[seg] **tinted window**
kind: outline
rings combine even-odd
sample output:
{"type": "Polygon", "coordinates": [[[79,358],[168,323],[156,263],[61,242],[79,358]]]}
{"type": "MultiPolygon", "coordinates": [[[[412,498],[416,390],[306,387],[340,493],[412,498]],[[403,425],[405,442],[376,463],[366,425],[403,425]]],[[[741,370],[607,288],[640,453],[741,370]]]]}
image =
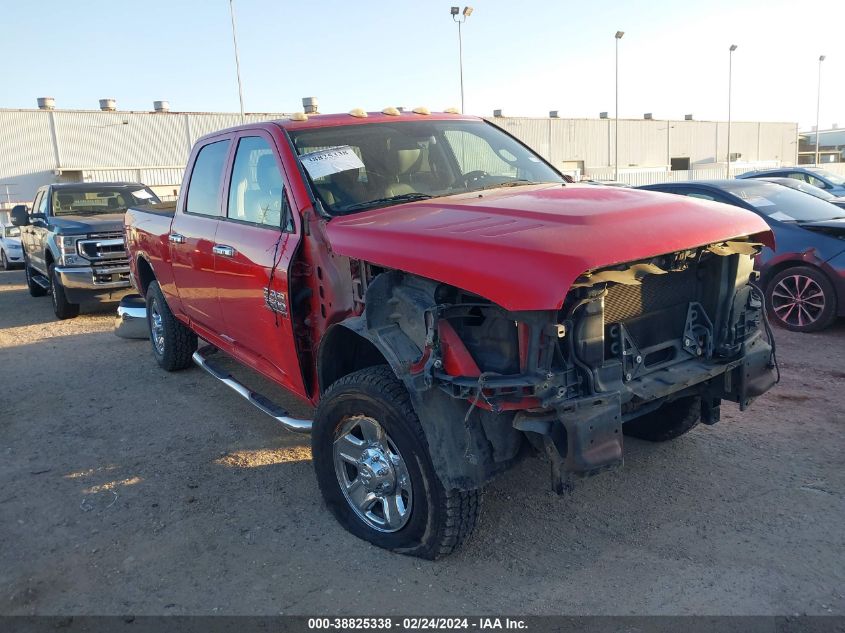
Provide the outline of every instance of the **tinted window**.
{"type": "Polygon", "coordinates": [[[41,213],[46,215],[48,208],[49,192],[45,191],[42,196],[40,201],[37,206],[37,211],[35,212],[41,213]]]}
{"type": "Polygon", "coordinates": [[[753,206],[758,212],[773,219],[787,222],[794,221],[820,221],[843,216],[843,210],[828,202],[795,190],[772,183],[736,180],[721,186],[726,190],[753,206]]]}
{"type": "Polygon", "coordinates": [[[195,161],[188,189],[185,211],[191,213],[214,216],[219,214],[220,205],[219,194],[224,165],[228,151],[230,140],[225,140],[208,144],[201,148],[195,161]]]}
{"type": "Polygon", "coordinates": [[[228,200],[228,218],[280,228],[284,220],[286,230],[291,230],[289,224],[290,218],[285,201],[285,195],[282,175],[276,162],[274,154],[268,142],[263,137],[243,137],[239,142],[233,167],[228,200]]]}
{"type": "Polygon", "coordinates": [[[810,168],[809,171],[819,175],[835,185],[840,186],[845,184],[845,178],[832,172],[822,169],[814,168],[810,168]]]}

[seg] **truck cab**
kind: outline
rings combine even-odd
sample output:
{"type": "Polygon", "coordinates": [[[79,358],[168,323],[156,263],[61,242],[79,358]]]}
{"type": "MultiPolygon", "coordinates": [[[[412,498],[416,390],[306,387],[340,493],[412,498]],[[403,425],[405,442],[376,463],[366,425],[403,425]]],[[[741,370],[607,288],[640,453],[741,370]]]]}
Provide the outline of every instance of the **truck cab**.
{"type": "Polygon", "coordinates": [[[78,316],[80,302],[96,299],[117,301],[130,290],[129,270],[123,233],[123,215],[129,205],[158,204],[161,200],[148,188],[140,183],[107,182],[95,183],[52,184],[39,188],[31,208],[17,207],[12,211],[12,223],[20,229],[27,283],[32,296],[51,295],[56,318],[65,319],[78,316]]]}

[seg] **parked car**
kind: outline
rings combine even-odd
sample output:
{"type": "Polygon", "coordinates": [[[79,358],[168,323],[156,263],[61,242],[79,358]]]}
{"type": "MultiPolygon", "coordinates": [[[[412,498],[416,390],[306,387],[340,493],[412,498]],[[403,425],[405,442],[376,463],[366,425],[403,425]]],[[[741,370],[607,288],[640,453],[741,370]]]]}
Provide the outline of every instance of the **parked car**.
{"type": "Polygon", "coordinates": [[[45,185],[38,190],[32,208],[17,207],[12,210],[12,223],[20,228],[27,282],[30,294],[35,297],[50,294],[56,317],[61,320],[78,316],[80,302],[91,299],[118,300],[131,289],[123,229],[123,215],[129,205],[158,204],[159,198],[143,184],[124,182],[99,182],[45,185]]]}
{"type": "Polygon", "coordinates": [[[628,189],[569,184],[544,159],[493,124],[472,116],[389,110],[384,113],[298,116],[288,120],[249,124],[202,137],[192,149],[175,212],[130,208],[126,215],[127,244],[135,287],[145,297],[153,357],[164,370],[180,370],[194,362],[290,430],[310,431],[314,468],[326,505],[345,529],[377,546],[431,559],[451,552],[474,530],[484,485],[532,446],[550,459],[553,489],[563,493],[574,474],[592,474],[622,464],[623,432],[655,441],[674,439],[701,422],[716,423],[723,398],[746,407],[775,383],[772,349],[762,331],[762,297],[748,282],[760,243],[772,244],[768,225],[752,213],[723,206],[715,221],[704,203],[628,189]],[[216,351],[225,352],[317,408],[314,421],[297,419],[235,378],[215,360],[216,351]],[[196,349],[200,337],[211,345],[196,349]]]}
{"type": "Polygon", "coordinates": [[[759,179],[766,181],[771,182],[794,189],[813,196],[842,208],[845,209],[845,197],[837,197],[818,187],[808,184],[803,181],[792,178],[782,177],[765,177],[759,179]]]}
{"type": "Polygon", "coordinates": [[[775,234],[776,250],[766,247],[756,260],[772,318],[778,325],[794,331],[809,332],[821,330],[828,326],[839,316],[845,316],[845,212],[839,207],[819,199],[776,184],[757,179],[741,180],[734,179],[647,185],[640,189],[678,194],[727,204],[753,211],[766,221],[775,234]]]}
{"type": "Polygon", "coordinates": [[[772,177],[784,177],[796,179],[822,189],[835,196],[845,196],[845,178],[829,171],[815,167],[801,167],[795,166],[749,172],[736,176],[740,179],[750,179],[772,177]]]}
{"type": "Polygon", "coordinates": [[[20,236],[20,228],[12,225],[0,225],[0,265],[5,271],[23,265],[23,254],[20,236]]]}

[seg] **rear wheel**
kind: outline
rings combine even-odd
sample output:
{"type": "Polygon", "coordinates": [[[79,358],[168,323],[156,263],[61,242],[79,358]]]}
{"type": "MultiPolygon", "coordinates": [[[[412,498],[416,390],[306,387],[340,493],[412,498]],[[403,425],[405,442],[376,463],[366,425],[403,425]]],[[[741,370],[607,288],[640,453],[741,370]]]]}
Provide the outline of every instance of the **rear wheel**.
{"type": "Polygon", "coordinates": [[[832,324],[836,317],[836,298],[833,286],[824,274],[817,269],[806,266],[800,266],[780,271],[769,283],[767,289],[767,300],[770,314],[777,325],[793,331],[810,332],[822,330],[832,324]]]}
{"type": "Polygon", "coordinates": [[[701,410],[701,397],[694,396],[681,399],[665,404],[655,411],[644,415],[624,424],[623,429],[624,434],[641,439],[654,442],[660,442],[674,439],[688,432],[697,425],[700,420],[701,410]]]}
{"type": "Polygon", "coordinates": [[[35,273],[31,267],[27,259],[25,257],[24,264],[26,281],[30,295],[34,297],[39,297],[47,295],[48,289],[35,282],[33,277],[35,273]]]}
{"type": "Polygon", "coordinates": [[[67,300],[65,290],[58,275],[55,270],[55,266],[51,264],[48,269],[50,284],[50,291],[54,312],[57,318],[61,320],[78,317],[80,309],[79,304],[71,303],[67,300]]]}
{"type": "Polygon", "coordinates": [[[174,371],[188,368],[192,363],[192,356],[198,345],[198,339],[195,333],[178,321],[169,308],[158,283],[154,281],[149,284],[146,296],[147,312],[147,317],[153,353],[159,365],[167,371],[174,371]]]}
{"type": "Polygon", "coordinates": [[[479,515],[481,491],[447,490],[439,480],[433,466],[423,431],[404,386],[387,366],[375,366],[357,371],[333,383],[323,396],[317,409],[312,436],[313,461],[320,489],[328,507],[343,527],[356,536],[380,547],[404,554],[431,559],[452,553],[471,533],[479,515]]]}

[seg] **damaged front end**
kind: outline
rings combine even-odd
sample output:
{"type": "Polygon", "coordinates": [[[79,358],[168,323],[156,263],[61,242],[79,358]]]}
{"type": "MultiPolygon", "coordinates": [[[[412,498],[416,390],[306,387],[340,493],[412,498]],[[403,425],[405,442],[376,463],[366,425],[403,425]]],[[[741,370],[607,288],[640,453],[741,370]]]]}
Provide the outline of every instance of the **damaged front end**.
{"type": "Polygon", "coordinates": [[[481,485],[515,458],[525,437],[548,456],[552,464],[553,487],[560,492],[567,487],[571,474],[589,475],[623,463],[623,425],[680,398],[699,397],[703,423],[717,422],[721,400],[737,402],[742,410],[776,383],[772,346],[763,335],[764,317],[761,293],[753,286],[753,258],[760,246],[741,239],[682,251],[618,266],[585,272],[572,287],[559,310],[514,312],[450,286],[390,270],[374,276],[367,290],[365,321],[358,326],[392,352],[389,360],[408,385],[440,476],[453,487],[469,488],[481,485]]]}

